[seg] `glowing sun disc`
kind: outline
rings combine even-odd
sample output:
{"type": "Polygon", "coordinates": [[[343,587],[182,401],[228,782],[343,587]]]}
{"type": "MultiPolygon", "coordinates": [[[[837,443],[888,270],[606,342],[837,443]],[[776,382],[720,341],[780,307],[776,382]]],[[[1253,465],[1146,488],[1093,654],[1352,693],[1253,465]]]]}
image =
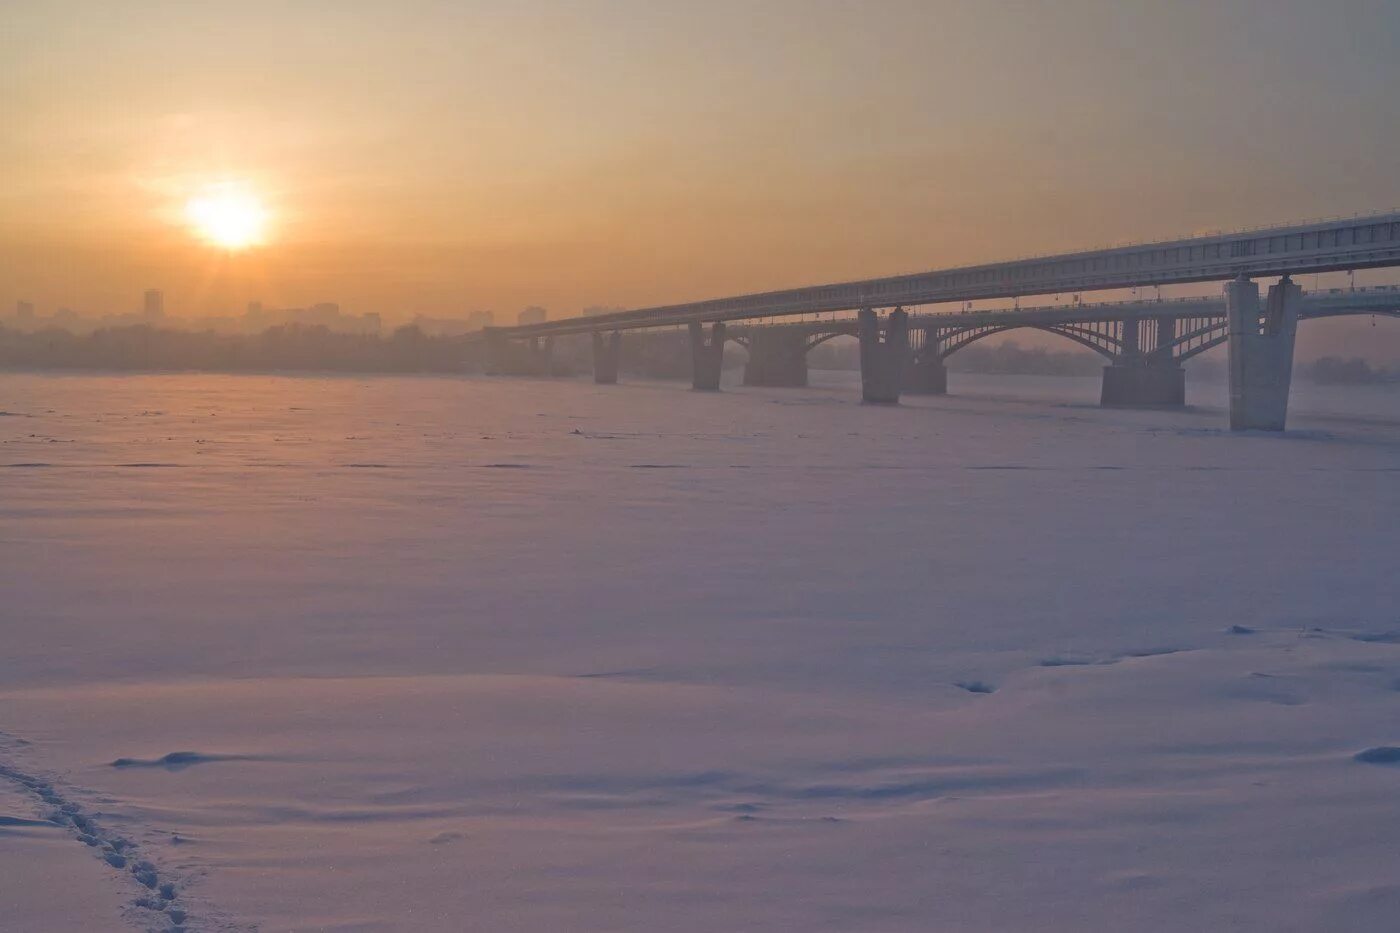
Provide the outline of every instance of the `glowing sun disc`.
{"type": "Polygon", "coordinates": [[[264,243],[268,212],[256,196],[245,190],[230,186],[222,186],[194,196],[185,204],[185,214],[195,234],[210,244],[228,250],[240,250],[264,243]]]}

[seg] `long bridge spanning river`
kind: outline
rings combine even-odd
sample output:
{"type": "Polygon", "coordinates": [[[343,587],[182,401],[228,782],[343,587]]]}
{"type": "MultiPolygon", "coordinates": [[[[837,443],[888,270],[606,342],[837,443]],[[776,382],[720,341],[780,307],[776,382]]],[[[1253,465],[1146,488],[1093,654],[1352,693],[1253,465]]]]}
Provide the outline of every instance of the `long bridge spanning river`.
{"type": "Polygon", "coordinates": [[[1400,212],[1357,218],[1278,227],[867,280],[761,293],[485,331],[488,371],[505,374],[546,373],[553,337],[591,334],[596,382],[616,383],[622,332],[684,326],[690,330],[694,388],[717,390],[725,342],[733,340],[749,348],[746,382],[757,385],[806,385],[806,351],[832,337],[849,333],[860,340],[863,400],[873,403],[897,403],[902,392],[945,393],[947,356],[985,336],[1025,327],[1056,333],[1106,357],[1102,399],[1105,405],[1164,407],[1185,404],[1183,360],[1228,343],[1231,427],[1281,430],[1285,424],[1297,321],[1302,319],[1357,314],[1400,316],[1400,289],[1333,290],[1306,296],[1291,277],[1302,274],[1400,266],[1400,212]],[[906,307],[1209,281],[1225,281],[1221,298],[1091,303],[910,315],[906,307]],[[1262,300],[1255,277],[1280,277],[1262,300]],[[784,320],[816,315],[818,320],[784,320]]]}

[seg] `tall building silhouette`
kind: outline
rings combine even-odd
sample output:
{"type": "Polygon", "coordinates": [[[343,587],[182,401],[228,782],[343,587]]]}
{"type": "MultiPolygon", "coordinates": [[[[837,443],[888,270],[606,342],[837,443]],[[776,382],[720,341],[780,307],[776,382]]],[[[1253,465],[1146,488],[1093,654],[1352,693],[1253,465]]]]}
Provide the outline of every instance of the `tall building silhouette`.
{"type": "Polygon", "coordinates": [[[143,317],[147,320],[158,320],[164,318],[164,299],[163,292],[157,289],[149,289],[144,292],[143,311],[143,317]]]}

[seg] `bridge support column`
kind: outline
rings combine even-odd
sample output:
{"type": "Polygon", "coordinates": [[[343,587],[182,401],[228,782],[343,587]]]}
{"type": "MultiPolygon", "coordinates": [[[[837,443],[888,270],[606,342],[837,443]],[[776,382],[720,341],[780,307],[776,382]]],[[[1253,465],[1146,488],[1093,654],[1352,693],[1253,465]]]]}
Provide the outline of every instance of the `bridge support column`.
{"type": "Polygon", "coordinates": [[[751,333],[749,348],[749,360],[745,367],[743,384],[747,386],[804,387],[808,385],[807,349],[806,334],[776,330],[754,329],[751,333]]]}
{"type": "Polygon", "coordinates": [[[904,391],[911,394],[932,395],[947,395],[947,370],[943,360],[936,352],[926,351],[921,355],[915,355],[909,362],[905,377],[904,391]]]}
{"type": "Polygon", "coordinates": [[[1141,342],[1139,322],[1138,318],[1129,316],[1122,321],[1121,344],[1123,357],[1130,361],[1134,361],[1141,355],[1141,342]]]}
{"type": "Polygon", "coordinates": [[[507,357],[510,349],[508,341],[501,335],[488,328],[484,332],[484,354],[483,367],[486,374],[492,376],[507,374],[508,364],[507,357]]]}
{"type": "Polygon", "coordinates": [[[503,335],[487,330],[486,335],[486,374],[493,375],[529,376],[551,375],[553,371],[552,353],[553,337],[533,337],[520,341],[511,341],[503,335]]]}
{"type": "Polygon", "coordinates": [[[531,338],[528,343],[529,351],[529,361],[527,365],[531,375],[553,375],[553,359],[552,355],[554,339],[550,337],[543,338],[531,338]]]}
{"type": "Polygon", "coordinates": [[[1164,352],[1174,344],[1176,337],[1176,318],[1164,315],[1154,319],[1156,352],[1164,352]]]}
{"type": "Polygon", "coordinates": [[[1225,290],[1228,334],[1230,403],[1230,426],[1232,430],[1284,430],[1286,420],[1297,322],[1302,290],[1286,276],[1270,289],[1262,315],[1257,284],[1243,277],[1228,283],[1225,290]]]}
{"type": "Polygon", "coordinates": [[[692,360],[692,389],[706,391],[719,391],[725,341],[725,322],[717,322],[711,326],[707,340],[704,325],[699,322],[692,322],[689,326],[692,360]]]}
{"type": "Polygon", "coordinates": [[[1183,407],[1185,403],[1185,370],[1175,362],[1150,362],[1138,357],[1137,360],[1120,361],[1104,367],[1100,405],[1107,407],[1140,408],[1160,408],[1183,407]]]}
{"type": "Polygon", "coordinates": [[[859,311],[859,333],[862,388],[862,398],[865,403],[882,404],[894,404],[899,403],[903,371],[907,365],[909,351],[908,328],[908,314],[901,309],[897,309],[889,315],[882,330],[880,320],[873,309],[866,308],[859,311]]]}
{"type": "Polygon", "coordinates": [[[592,335],[592,344],[594,379],[595,384],[617,384],[620,360],[621,336],[620,331],[613,331],[606,335],[595,331],[592,335]]]}

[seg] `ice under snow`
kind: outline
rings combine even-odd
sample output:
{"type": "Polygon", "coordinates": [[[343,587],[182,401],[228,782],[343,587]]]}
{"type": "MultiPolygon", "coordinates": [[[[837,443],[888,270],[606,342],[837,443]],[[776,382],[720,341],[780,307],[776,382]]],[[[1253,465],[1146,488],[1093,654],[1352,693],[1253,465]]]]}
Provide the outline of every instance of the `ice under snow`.
{"type": "Polygon", "coordinates": [[[1192,385],[1194,407],[1180,413],[1099,410],[1093,381],[955,376],[952,396],[862,407],[848,379],[822,373],[813,389],[695,393],[681,385],[473,378],[7,375],[0,379],[0,926],[7,930],[410,931],[1386,931],[1400,918],[1400,398],[1392,390],[1295,388],[1293,428],[1281,437],[1224,430],[1221,386],[1192,385]]]}

